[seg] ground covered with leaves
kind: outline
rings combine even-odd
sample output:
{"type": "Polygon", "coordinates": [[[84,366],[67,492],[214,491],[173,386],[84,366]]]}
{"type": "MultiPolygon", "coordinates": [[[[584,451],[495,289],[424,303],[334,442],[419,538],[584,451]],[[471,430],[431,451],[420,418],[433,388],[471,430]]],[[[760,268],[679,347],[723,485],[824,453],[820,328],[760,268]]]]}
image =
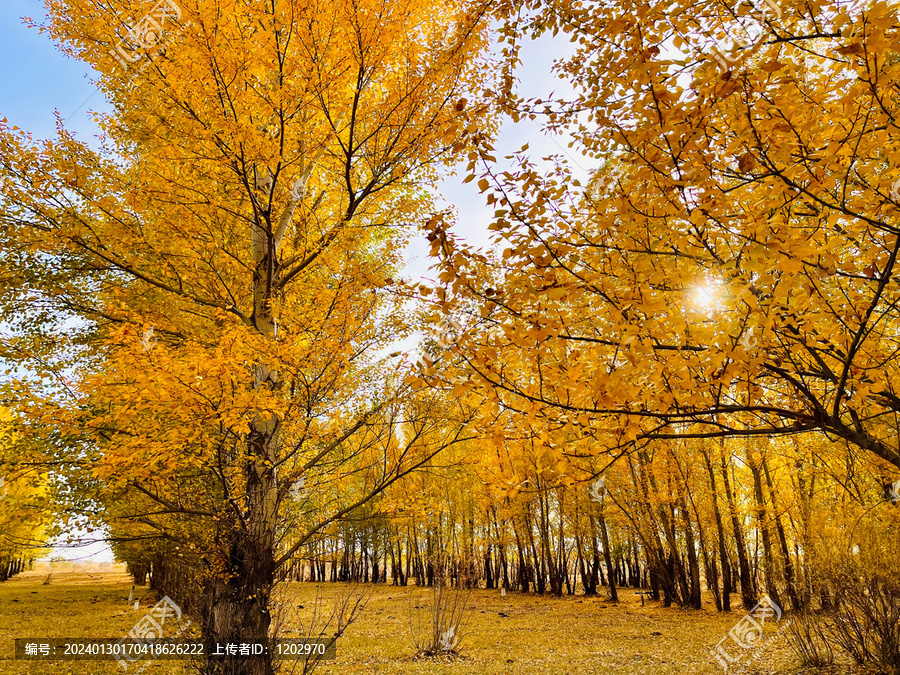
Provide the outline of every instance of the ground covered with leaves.
{"type": "MultiPolygon", "coordinates": [[[[337,659],[322,666],[318,673],[452,673],[456,675],[623,673],[722,673],[710,652],[742,618],[742,612],[723,615],[710,610],[692,611],[661,607],[650,601],[642,608],[638,594],[622,588],[622,602],[615,605],[604,599],[579,596],[561,598],[480,590],[469,595],[460,634],[459,658],[416,659],[411,624],[428,615],[432,593],[415,587],[359,587],[372,593],[361,616],[338,642],[337,659]]],[[[137,587],[134,597],[141,601],[137,612],[127,603],[132,581],[119,566],[54,565],[50,585],[44,584],[50,567],[46,564],[0,585],[0,674],[104,675],[123,672],[115,661],[56,661],[43,664],[14,660],[13,638],[80,637],[123,638],[157,598],[147,587],[137,587]]],[[[303,637],[318,603],[320,625],[334,603],[353,589],[345,584],[289,584],[280,587],[280,614],[285,620],[284,637],[303,637]]],[[[767,624],[761,646],[747,650],[729,671],[750,674],[798,672],[786,643],[785,617],[780,624],[767,624]]],[[[188,664],[174,661],[140,661],[144,673],[170,674],[191,672],[188,664]]]]}

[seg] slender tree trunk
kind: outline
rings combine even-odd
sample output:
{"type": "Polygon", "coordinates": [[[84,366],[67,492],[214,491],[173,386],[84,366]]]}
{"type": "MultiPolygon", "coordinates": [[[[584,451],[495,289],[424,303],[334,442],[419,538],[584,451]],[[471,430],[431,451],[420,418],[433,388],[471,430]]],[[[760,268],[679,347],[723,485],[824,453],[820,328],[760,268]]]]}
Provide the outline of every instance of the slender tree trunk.
{"type": "Polygon", "coordinates": [[[526,532],[534,562],[534,566],[535,576],[533,582],[539,594],[544,594],[546,590],[546,563],[543,555],[539,555],[534,536],[534,528],[528,515],[526,514],[525,522],[526,526],[526,532]]]}
{"type": "Polygon", "coordinates": [[[755,605],[755,600],[750,567],[748,561],[743,534],[740,525],[737,509],[728,474],[728,468],[723,450],[721,458],[721,471],[734,534],[738,558],[742,599],[745,609],[752,609],[755,605]]]}
{"type": "Polygon", "coordinates": [[[606,521],[604,516],[601,513],[598,518],[599,527],[607,571],[607,579],[610,598],[611,602],[615,603],[619,602],[612,562],[612,558],[606,521]]]}
{"type": "Polygon", "coordinates": [[[692,525],[690,517],[683,494],[679,495],[679,507],[682,513],[683,524],[685,532],[685,538],[690,576],[690,606],[695,609],[701,609],[702,603],[700,581],[700,571],[692,525]]]}
{"type": "Polygon", "coordinates": [[[702,454],[704,458],[710,482],[714,516],[716,522],[719,556],[721,562],[723,582],[722,586],[721,605],[720,609],[727,612],[731,611],[730,595],[732,591],[731,582],[731,573],[725,541],[725,532],[721,512],[719,507],[715,473],[708,453],[703,449],[702,454]]]}
{"type": "Polygon", "coordinates": [[[485,580],[485,589],[493,589],[495,586],[492,564],[492,547],[490,543],[485,545],[484,558],[485,580]]]}
{"type": "MultiPolygon", "coordinates": [[[[411,570],[411,559],[411,552],[410,545],[409,532],[407,529],[406,547],[404,564],[405,568],[403,581],[403,585],[408,586],[411,570]]],[[[401,558],[402,556],[402,549],[401,551],[401,558]]],[[[398,547],[399,549],[399,542],[398,547]]]]}
{"type": "Polygon", "coordinates": [[[598,527],[595,518],[590,517],[591,537],[591,549],[592,555],[591,568],[591,583],[595,594],[599,585],[605,585],[605,578],[603,575],[600,557],[600,547],[598,543],[597,532],[598,527]]]}
{"type": "Polygon", "coordinates": [[[525,593],[529,592],[529,580],[527,574],[527,570],[522,539],[518,528],[514,524],[513,528],[517,545],[518,557],[518,578],[520,590],[525,593]]]}
{"type": "Polygon", "coordinates": [[[754,494],[757,506],[757,515],[758,527],[762,537],[764,560],[764,570],[767,592],[771,600],[778,606],[782,607],[781,601],[775,581],[774,558],[773,554],[767,509],[763,492],[761,473],[759,466],[755,460],[748,444],[747,451],[747,461],[753,477],[754,489],[754,494]]]}
{"type": "Polygon", "coordinates": [[[788,595],[792,604],[792,609],[801,609],[801,603],[796,590],[794,568],[781,518],[776,506],[774,485],[770,474],[766,457],[762,456],[762,468],[766,481],[772,506],[772,516],[774,521],[783,559],[783,574],[788,595]]]}
{"type": "Polygon", "coordinates": [[[664,607],[671,606],[675,589],[675,582],[668,568],[665,550],[659,532],[660,528],[658,512],[651,507],[652,502],[648,480],[647,459],[644,452],[636,453],[638,467],[637,468],[630,454],[628,458],[629,466],[634,483],[639,487],[642,497],[639,501],[639,505],[648,523],[646,545],[651,578],[650,582],[653,600],[662,600],[664,607]]]}
{"type": "Polygon", "coordinates": [[[801,537],[804,554],[802,558],[798,556],[803,572],[804,582],[804,589],[801,601],[803,609],[808,607],[815,591],[815,583],[809,569],[808,556],[812,548],[811,517],[811,502],[814,494],[815,484],[815,472],[811,471],[809,487],[807,486],[805,475],[806,468],[799,454],[799,444],[794,437],[793,442],[795,450],[795,473],[797,484],[796,491],[800,499],[800,513],[802,532],[801,537]]]}
{"type": "MultiPolygon", "coordinates": [[[[577,564],[581,578],[584,595],[589,596],[597,595],[596,571],[593,565],[589,565],[585,548],[583,531],[576,531],[577,564]]],[[[592,552],[593,559],[596,560],[596,552],[592,552]]]]}
{"type": "MultiPolygon", "coordinates": [[[[670,503],[668,507],[664,504],[660,504],[658,511],[661,520],[668,550],[668,559],[667,572],[677,583],[680,590],[680,597],[678,601],[680,605],[689,605],[689,586],[686,572],[678,549],[673,510],[674,506],[670,503]]],[[[650,473],[649,480],[655,492],[659,492],[654,475],[650,473]]],[[[669,489],[671,493],[672,486],[670,482],[669,489]]]]}

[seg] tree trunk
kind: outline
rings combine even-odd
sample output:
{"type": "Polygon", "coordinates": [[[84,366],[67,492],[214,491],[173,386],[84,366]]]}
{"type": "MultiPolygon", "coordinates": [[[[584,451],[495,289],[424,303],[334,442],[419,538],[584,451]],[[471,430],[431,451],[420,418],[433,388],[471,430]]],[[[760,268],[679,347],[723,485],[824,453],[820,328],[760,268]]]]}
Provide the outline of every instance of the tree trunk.
{"type": "Polygon", "coordinates": [[[752,609],[755,605],[754,590],[752,584],[752,577],[748,561],[745,544],[741,528],[736,505],[731,487],[726,460],[723,451],[721,459],[721,473],[726,493],[726,497],[734,533],[738,557],[742,599],[745,609],[752,609]]]}
{"type": "Polygon", "coordinates": [[[600,532],[607,572],[607,580],[611,603],[619,603],[613,567],[608,534],[605,517],[601,514],[598,518],[600,532]]]}
{"type": "MultiPolygon", "coordinates": [[[[221,533],[227,557],[224,561],[225,578],[213,580],[210,594],[209,615],[204,622],[204,637],[219,642],[266,641],[270,636],[269,600],[275,581],[275,560],[277,488],[275,471],[280,432],[280,419],[262,411],[252,419],[246,439],[247,455],[243,468],[245,512],[233,519],[227,532],[221,533]]],[[[278,274],[277,243],[270,229],[258,215],[251,229],[251,246],[254,265],[252,281],[253,303],[252,325],[265,337],[275,341],[276,325],[272,312],[273,290],[278,274]]],[[[249,657],[238,654],[207,661],[207,672],[211,675],[274,675],[272,656],[268,653],[263,656],[249,657]]],[[[256,364],[253,373],[253,389],[278,389],[279,375],[264,364],[256,364]]]]}
{"type": "Polygon", "coordinates": [[[782,607],[781,601],[775,581],[774,558],[772,548],[768,514],[762,487],[761,471],[748,445],[747,450],[747,461],[753,477],[754,489],[754,494],[757,506],[757,515],[758,527],[762,538],[765,570],[764,570],[767,594],[778,607],[782,607]]]}
{"type": "Polygon", "coordinates": [[[719,507],[715,474],[709,455],[704,449],[702,452],[709,476],[715,522],[717,529],[718,547],[722,570],[722,584],[721,611],[731,612],[730,595],[732,591],[731,582],[731,571],[726,548],[724,528],[721,512],[719,507]]]}
{"type": "MultiPolygon", "coordinates": [[[[204,626],[204,638],[221,643],[235,643],[267,640],[270,636],[269,600],[275,581],[275,518],[276,488],[274,468],[279,425],[278,420],[265,419],[260,416],[252,422],[248,440],[249,460],[245,471],[247,506],[243,524],[233,522],[230,531],[224,533],[221,540],[227,544],[228,556],[226,562],[227,580],[214,580],[210,598],[210,615],[204,626]]],[[[248,657],[237,654],[218,659],[210,659],[207,666],[208,675],[274,675],[271,655],[248,657]]],[[[275,375],[258,365],[255,379],[258,387],[265,382],[275,383],[275,375]]]]}
{"type": "Polygon", "coordinates": [[[793,562],[790,554],[782,521],[775,505],[775,491],[765,455],[762,456],[762,468],[766,481],[772,506],[772,516],[775,524],[783,559],[783,571],[787,592],[792,604],[792,609],[796,610],[801,608],[801,603],[795,587],[795,578],[793,562]]]}
{"type": "Polygon", "coordinates": [[[702,605],[701,597],[700,578],[700,572],[692,526],[690,517],[683,494],[679,496],[679,507],[682,513],[683,524],[685,531],[685,536],[690,577],[690,606],[695,609],[701,609],[702,605]]]}
{"type": "Polygon", "coordinates": [[[527,593],[529,590],[529,580],[527,574],[527,568],[524,553],[524,549],[522,539],[518,529],[515,525],[513,527],[517,545],[518,557],[518,566],[517,575],[521,592],[527,593]]]}

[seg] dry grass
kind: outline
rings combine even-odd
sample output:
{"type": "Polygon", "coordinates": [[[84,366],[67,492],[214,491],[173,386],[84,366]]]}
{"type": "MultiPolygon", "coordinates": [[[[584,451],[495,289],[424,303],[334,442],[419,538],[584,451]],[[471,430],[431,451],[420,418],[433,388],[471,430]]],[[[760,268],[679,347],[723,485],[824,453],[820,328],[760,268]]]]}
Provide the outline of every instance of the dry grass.
{"type": "MultiPolygon", "coordinates": [[[[498,591],[474,591],[469,601],[462,628],[464,658],[450,662],[414,660],[409,628],[409,593],[420,607],[428,604],[431,593],[425,589],[382,587],[376,593],[359,621],[338,645],[338,660],[320,673],[444,673],[457,675],[626,673],[630,674],[723,673],[710,655],[711,648],[740,620],[741,615],[718,616],[713,612],[694,612],[656,607],[652,602],[642,609],[638,597],[624,588],[619,593],[627,600],[616,606],[601,599],[577,597],[552,598],[511,593],[502,598],[498,591]]],[[[791,661],[783,636],[758,653],[748,673],[788,672],[791,661]]],[[[300,600],[309,595],[308,584],[293,584],[287,589],[300,600]]],[[[323,595],[329,593],[329,584],[324,585],[323,595]]]]}
{"type": "MultiPolygon", "coordinates": [[[[567,597],[559,599],[512,593],[502,598],[498,591],[474,591],[468,602],[462,629],[463,658],[452,660],[415,660],[409,625],[410,608],[427,606],[431,593],[424,589],[377,586],[362,616],[338,643],[338,658],[316,672],[325,674],[388,673],[443,673],[457,675],[626,673],[630,675],[648,674],[723,673],[709,652],[741,618],[741,612],[723,616],[707,610],[698,612],[660,608],[651,603],[642,608],[638,597],[625,588],[620,591],[625,601],[616,606],[597,598],[567,597]]],[[[48,570],[39,568],[0,585],[0,674],[104,675],[123,672],[115,661],[59,661],[42,664],[13,660],[13,637],[124,637],[142,615],[126,605],[131,583],[122,568],[70,566],[66,570],[56,565],[50,585],[42,585],[48,570]]],[[[783,633],[775,638],[776,626],[767,626],[765,644],[735,665],[750,664],[745,674],[794,672],[783,633]]],[[[298,637],[299,620],[308,621],[315,602],[315,584],[285,584],[280,590],[294,632],[284,637],[298,637]]],[[[165,675],[187,672],[181,661],[149,662],[144,674],[165,675]]],[[[347,587],[324,583],[318,588],[326,608],[347,587]]],[[[142,607],[149,607],[155,599],[146,588],[137,588],[142,607]]]]}
{"type": "MultiPolygon", "coordinates": [[[[143,614],[128,606],[127,600],[132,583],[123,566],[54,563],[38,563],[34,570],[23,573],[0,585],[0,674],[104,675],[124,672],[116,661],[55,661],[43,663],[14,660],[13,638],[76,637],[120,638],[125,636],[143,614]],[[48,573],[52,575],[50,585],[43,585],[48,573]]],[[[158,675],[181,672],[181,663],[170,661],[153,663],[143,673],[158,675]]],[[[134,593],[143,608],[151,607],[156,598],[146,587],[137,587],[134,593]]]]}

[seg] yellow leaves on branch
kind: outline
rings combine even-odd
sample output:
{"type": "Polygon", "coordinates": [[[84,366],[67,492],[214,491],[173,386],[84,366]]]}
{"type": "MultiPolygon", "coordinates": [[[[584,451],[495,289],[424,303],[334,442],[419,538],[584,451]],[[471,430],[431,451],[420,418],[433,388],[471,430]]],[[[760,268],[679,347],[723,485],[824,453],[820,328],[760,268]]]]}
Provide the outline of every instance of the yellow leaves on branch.
{"type": "Polygon", "coordinates": [[[18,423],[17,417],[8,409],[0,406],[0,558],[10,559],[23,555],[31,558],[46,540],[46,530],[51,521],[48,505],[48,475],[45,467],[41,466],[41,448],[31,446],[17,429],[18,423]]]}
{"type": "Polygon", "coordinates": [[[677,428],[716,434],[725,414],[734,430],[750,425],[778,432],[800,427],[836,429],[885,460],[900,465],[896,438],[878,422],[860,427],[853,416],[871,420],[899,409],[891,393],[896,378],[896,259],[900,246],[895,220],[900,200],[890,149],[896,146],[897,112],[891,102],[900,76],[900,35],[895,8],[880,2],[864,11],[833,3],[807,8],[770,3],[733,8],[714,0],[676,9],[670,5],[536,7],[509,15],[504,39],[511,44],[524,26],[568,32],[578,47],[559,67],[577,90],[570,101],[515,100],[519,116],[544,108],[551,127],[571,134],[578,150],[604,161],[585,193],[573,178],[578,168],[561,159],[548,171],[521,157],[517,172],[498,172],[488,159],[477,186],[498,209],[490,228],[503,255],[460,265],[456,251],[443,252],[445,281],[457,281],[458,302],[473,301],[484,287],[501,288],[504,300],[493,308],[492,329],[479,336],[468,358],[481,375],[476,381],[484,394],[509,411],[530,415],[537,406],[545,423],[565,426],[575,418],[604,439],[573,431],[567,447],[589,453],[677,428]],[[636,422],[620,435],[605,430],[604,416],[622,413],[636,422]],[[591,125],[571,114],[580,110],[591,125]]]}
{"type": "Polygon", "coordinates": [[[0,127],[0,162],[6,170],[0,249],[17,253],[0,294],[5,315],[43,301],[47,315],[23,317],[15,329],[38,344],[21,363],[65,362],[57,390],[30,393],[24,383],[15,395],[55,431],[76,432],[93,447],[89,472],[111,491],[153,484],[159,505],[196,499],[203,513],[226,491],[245,499],[248,481],[289,458],[300,467],[359,422],[397,386],[378,363],[378,350],[413,331],[408,314],[382,281],[397,275],[408,223],[421,221],[432,205],[425,187],[436,179],[436,166],[464,152],[463,132],[489,135],[496,125],[482,101],[493,76],[485,55],[488,3],[399,1],[275,2],[175,0],[163,22],[158,3],[129,2],[100,7],[89,0],[49,1],[47,26],[58,43],[96,69],[114,112],[100,121],[110,145],[102,156],[62,131],[54,141],[37,142],[5,124],[0,127]],[[69,339],[57,342],[42,334],[43,323],[72,318],[69,339]],[[258,440],[265,429],[272,446],[258,440]]]}

